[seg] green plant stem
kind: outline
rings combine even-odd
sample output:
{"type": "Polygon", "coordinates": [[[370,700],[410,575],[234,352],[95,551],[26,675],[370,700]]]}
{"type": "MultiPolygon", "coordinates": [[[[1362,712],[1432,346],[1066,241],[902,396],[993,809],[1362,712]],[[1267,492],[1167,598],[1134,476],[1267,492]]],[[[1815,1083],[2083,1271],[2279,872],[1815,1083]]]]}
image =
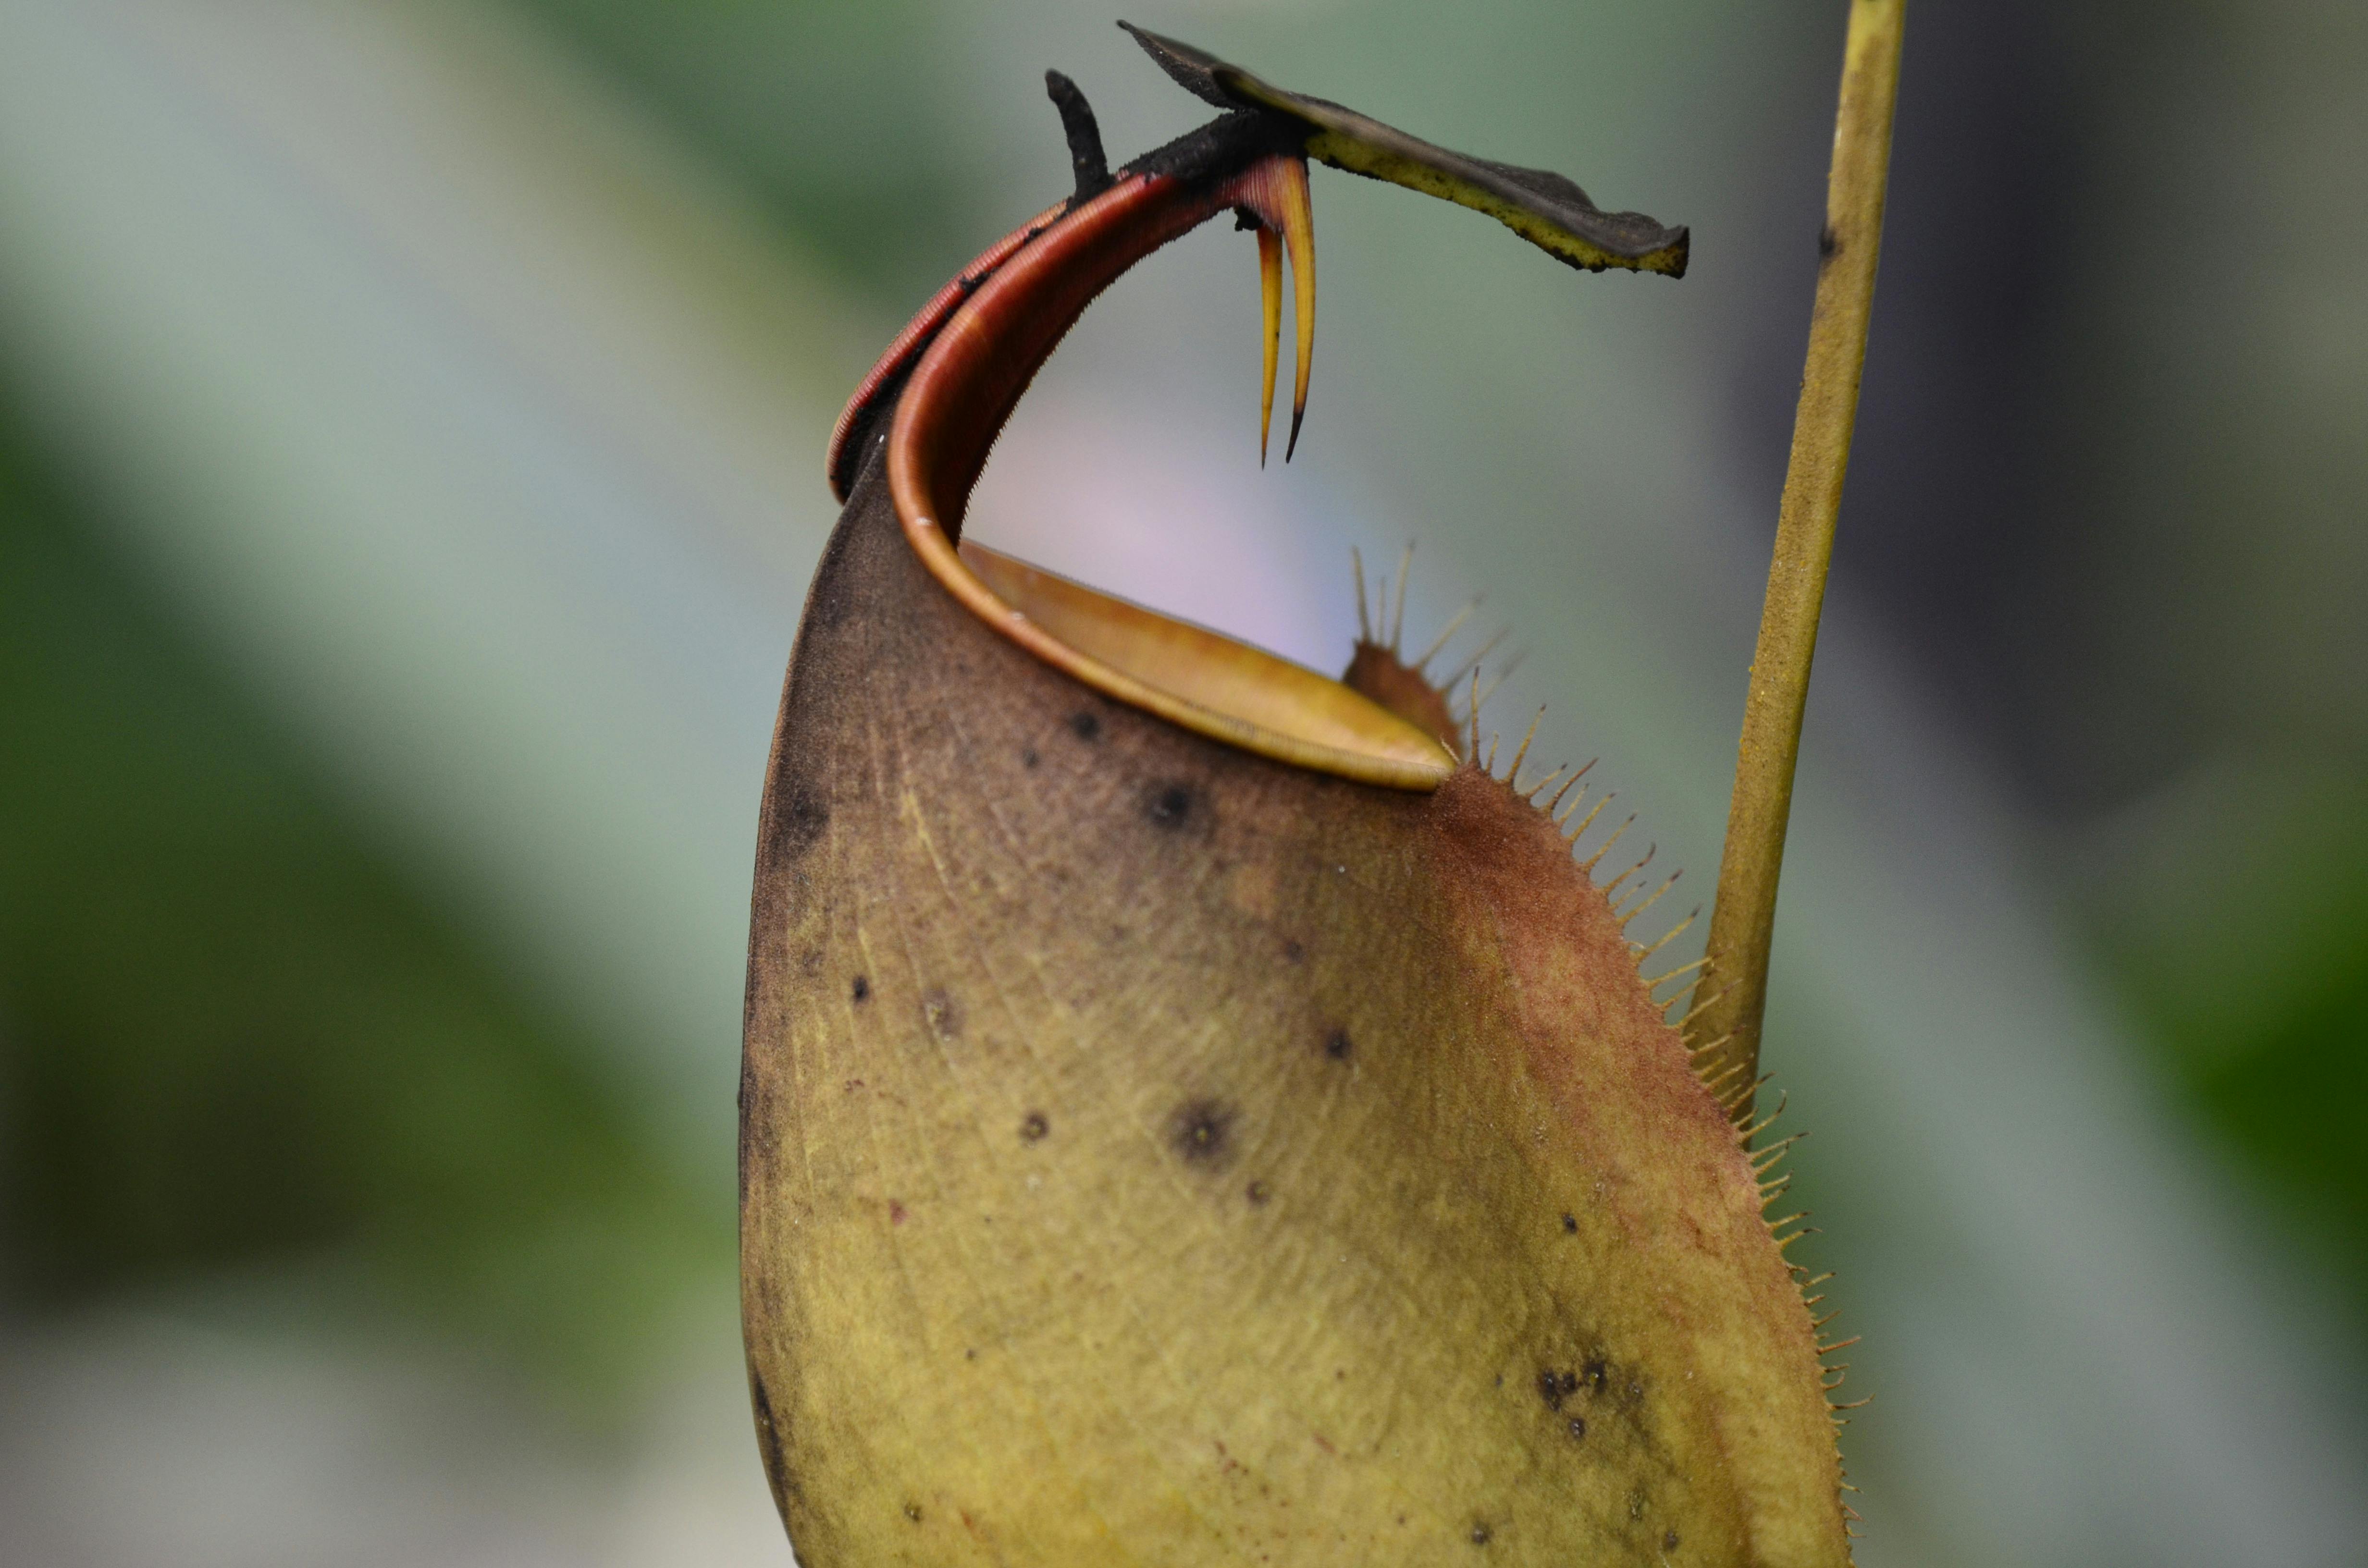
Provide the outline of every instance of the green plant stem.
{"type": "Polygon", "coordinates": [[[1752,1115],[1776,900],[1807,688],[1858,403],[1875,280],[1900,54],[1904,0],[1851,0],[1813,318],[1778,530],[1748,688],[1736,780],[1707,948],[1711,960],[1689,1037],[1699,1051],[1716,1041],[1707,1073],[1733,1089],[1737,1120],[1752,1115]]]}

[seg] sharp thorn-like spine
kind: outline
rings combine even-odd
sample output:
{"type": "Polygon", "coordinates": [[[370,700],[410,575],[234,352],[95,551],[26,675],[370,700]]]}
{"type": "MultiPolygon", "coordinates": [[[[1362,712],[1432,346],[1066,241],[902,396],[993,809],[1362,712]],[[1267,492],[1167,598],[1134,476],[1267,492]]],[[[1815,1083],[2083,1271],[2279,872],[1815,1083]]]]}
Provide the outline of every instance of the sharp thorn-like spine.
{"type": "Polygon", "coordinates": [[[1520,773],[1527,754],[1546,710],[1543,704],[1535,715],[1513,757],[1508,770],[1508,786],[1516,793],[1520,793],[1520,773]]]}
{"type": "Polygon", "coordinates": [[[1690,1061],[1702,1062],[1703,1066],[1707,1066],[1707,1062],[1702,1061],[1725,1043],[1728,1037],[1723,1036],[1716,1040],[1699,1046],[1691,1046],[1688,1047],[1690,1061]]]}
{"type": "Polygon", "coordinates": [[[1624,870],[1603,886],[1603,890],[1609,899],[1618,892],[1622,883],[1644,870],[1649,864],[1657,852],[1657,842],[1649,843],[1645,856],[1624,870]]]}
{"type": "Polygon", "coordinates": [[[1789,1102],[1789,1090],[1781,1092],[1776,1108],[1764,1116],[1759,1118],[1738,1131],[1738,1139],[1746,1142],[1770,1126],[1783,1115],[1789,1102]]]}
{"type": "Polygon", "coordinates": [[[1519,668],[1527,655],[1527,648],[1519,651],[1500,667],[1486,687],[1479,692],[1477,700],[1484,702],[1519,668]]]}
{"type": "Polygon", "coordinates": [[[1573,787],[1577,786],[1593,766],[1597,759],[1590,759],[1588,763],[1581,766],[1565,781],[1544,808],[1551,816],[1559,812],[1563,799],[1573,787]]]}
{"type": "MultiPolygon", "coordinates": [[[[1581,869],[1591,874],[1597,865],[1637,819],[1637,814],[1632,813],[1604,840],[1589,857],[1578,863],[1581,869]]],[[[1604,804],[1612,797],[1606,796],[1604,804]]]]}
{"type": "MultiPolygon", "coordinates": [[[[1566,841],[1575,844],[1589,828],[1597,817],[1617,796],[1616,791],[1600,797],[1579,821],[1577,826],[1566,831],[1564,835],[1566,841]]],[[[1591,869],[1591,862],[1581,862],[1581,869],[1591,869]]],[[[1575,801],[1571,809],[1575,812],[1579,802],[1575,801]]]]}
{"type": "Polygon", "coordinates": [[[1510,635],[1511,628],[1508,626],[1500,629],[1486,641],[1471,657],[1470,664],[1474,673],[1477,674],[1490,654],[1510,635]]]}
{"type": "MultiPolygon", "coordinates": [[[[1674,926],[1661,937],[1649,945],[1640,947],[1637,955],[1639,964],[1655,955],[1682,934],[1698,920],[1702,913],[1702,907],[1698,907],[1674,926]]],[[[1653,901],[1649,901],[1633,915],[1622,918],[1623,926],[1641,915],[1653,901]]],[[[1664,884],[1664,891],[1676,881],[1677,873],[1673,873],[1668,884],[1664,884]]]]}
{"type": "Polygon", "coordinates": [[[1641,893],[1638,902],[1615,905],[1614,917],[1624,929],[1668,892],[1682,876],[1682,869],[1673,872],[1648,893],[1642,893],[1644,884],[1640,882],[1637,889],[1631,890],[1632,893],[1641,893]]]}
{"type": "Polygon", "coordinates": [[[1713,1094],[1714,1099],[1723,1105],[1729,1099],[1732,1091],[1728,1086],[1731,1081],[1738,1076],[1743,1070],[1740,1064],[1730,1064],[1727,1068],[1715,1074],[1704,1074],[1702,1079],[1705,1088],[1713,1094]]]}
{"type": "MultiPolygon", "coordinates": [[[[1691,973],[1709,962],[1708,957],[1704,957],[1691,961],[1645,982],[1648,994],[1668,980],[1691,973]]],[[[1668,1001],[1672,1002],[1677,998],[1673,995],[1668,1001]]],[[[1665,1006],[1669,1004],[1666,1002],[1660,1005],[1665,1006]]]]}
{"type": "Polygon", "coordinates": [[[1395,601],[1392,622],[1389,629],[1388,646],[1393,654],[1398,653],[1404,628],[1406,597],[1415,546],[1410,540],[1403,551],[1399,562],[1395,588],[1395,601]]]}
{"type": "MultiPolygon", "coordinates": [[[[1756,1099],[1759,1093],[1772,1078],[1773,1074],[1765,1074],[1740,1085],[1730,1092],[1731,1097],[1725,1102],[1730,1109],[1747,1098],[1756,1099]]],[[[1742,1064],[1737,1063],[1738,1070],[1742,1068],[1742,1064]]]]}
{"type": "MultiPolygon", "coordinates": [[[[1711,1007],[1718,1000],[1726,994],[1726,987],[1707,996],[1696,996],[1693,1006],[1675,1022],[1675,1027],[1682,1031],[1711,1007]]],[[[1718,1040],[1693,1047],[1698,1052],[1709,1050],[1719,1044],[1724,1044],[1729,1037],[1722,1036],[1718,1040]]],[[[1714,964],[1705,968],[1704,978],[1708,977],[1716,969],[1714,964]]]]}
{"type": "Polygon", "coordinates": [[[1476,610],[1482,600],[1476,596],[1456,611],[1428,650],[1409,666],[1417,673],[1425,671],[1429,662],[1442,652],[1448,642],[1476,610]]]}

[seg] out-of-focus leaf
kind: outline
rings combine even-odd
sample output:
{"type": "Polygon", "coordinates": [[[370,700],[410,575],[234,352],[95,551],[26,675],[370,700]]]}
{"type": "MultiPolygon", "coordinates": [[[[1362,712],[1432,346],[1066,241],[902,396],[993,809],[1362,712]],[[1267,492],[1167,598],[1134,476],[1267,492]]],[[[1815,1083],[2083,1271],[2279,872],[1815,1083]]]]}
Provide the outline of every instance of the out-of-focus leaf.
{"type": "Polygon", "coordinates": [[[725,1216],[699,1205],[564,1024],[494,966],[365,839],[291,746],[104,550],[80,511],[0,426],[0,1247],[14,1294],[48,1308],[247,1268],[331,1259],[329,1288],[364,1291],[373,1318],[389,1309],[548,1375],[562,1391],[598,1394],[628,1384],[677,1292],[729,1257],[725,1216]]]}
{"type": "Polygon", "coordinates": [[[649,102],[720,164],[765,194],[778,211],[834,264],[842,282],[894,305],[907,306],[935,286],[948,256],[976,248],[967,182],[958,162],[963,131],[940,117],[945,97],[914,75],[915,62],[929,60],[932,9],[909,0],[869,0],[860,5],[805,0],[757,6],[733,0],[676,0],[657,7],[635,0],[526,0],[524,5],[649,102]]]}

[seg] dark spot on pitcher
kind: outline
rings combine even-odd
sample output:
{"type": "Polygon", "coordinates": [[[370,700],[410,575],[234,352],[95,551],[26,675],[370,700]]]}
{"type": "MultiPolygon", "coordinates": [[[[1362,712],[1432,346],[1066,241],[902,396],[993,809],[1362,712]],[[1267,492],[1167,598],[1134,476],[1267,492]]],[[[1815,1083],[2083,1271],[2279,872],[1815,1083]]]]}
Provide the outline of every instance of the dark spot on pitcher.
{"type": "Polygon", "coordinates": [[[1101,723],[1098,716],[1089,711],[1078,711],[1071,716],[1067,722],[1068,727],[1079,740],[1091,743],[1099,738],[1101,729],[1101,723]]]}
{"type": "Polygon", "coordinates": [[[1156,826],[1170,832],[1180,831],[1206,811],[1200,793],[1189,784],[1171,781],[1154,785],[1146,794],[1144,809],[1147,819],[1156,826]]]}
{"type": "Polygon", "coordinates": [[[829,808],[818,790],[803,781],[784,781],[783,787],[769,803],[767,826],[774,861],[784,865],[803,858],[821,838],[829,822],[829,808]]]}
{"type": "Polygon", "coordinates": [[[1232,1131],[1236,1113],[1230,1106],[1211,1097],[1185,1102],[1171,1115],[1168,1131],[1171,1145],[1187,1163],[1218,1168],[1231,1157],[1232,1131]]]}
{"type": "Polygon", "coordinates": [[[862,1004],[868,1001],[871,994],[871,988],[867,976],[858,975],[853,978],[850,990],[851,999],[856,1004],[862,1004]]]}
{"type": "Polygon", "coordinates": [[[1041,1142],[1049,1133],[1049,1123],[1047,1118],[1041,1112],[1030,1111],[1023,1119],[1020,1126],[1019,1134],[1023,1141],[1030,1143],[1041,1142]]]}
{"type": "Polygon", "coordinates": [[[1347,1030],[1337,1027],[1327,1032],[1324,1044],[1325,1055],[1335,1062],[1344,1062],[1349,1059],[1353,1051],[1353,1043],[1347,1030]]]}

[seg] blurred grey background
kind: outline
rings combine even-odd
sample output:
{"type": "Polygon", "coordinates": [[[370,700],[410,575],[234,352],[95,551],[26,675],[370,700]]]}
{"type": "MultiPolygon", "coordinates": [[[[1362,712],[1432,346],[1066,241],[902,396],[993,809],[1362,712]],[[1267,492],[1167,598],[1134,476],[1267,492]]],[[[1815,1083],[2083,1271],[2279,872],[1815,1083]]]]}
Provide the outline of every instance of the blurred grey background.
{"type": "MultiPolygon", "coordinates": [[[[1076,77],[1122,159],[1204,119],[1091,6],[805,0],[0,0],[0,1562],[27,1565],[783,1562],[737,1370],[730,1168],[740,971],[759,769],[804,583],[833,517],[819,459],[837,404],[909,311],[973,254],[1068,187],[1044,66],[1076,77]]],[[[1845,1436],[1871,1565],[2368,1563],[2368,1186],[2358,1175],[2368,1068],[2368,10],[2335,0],[1920,3],[1911,8],[1882,287],[1781,916],[1767,1064],[1791,1092],[1804,1196],[1868,1406],[1845,1436]]],[[[1307,435],[1292,465],[1257,468],[1253,247],[1214,224],[1123,279],[1064,347],[996,452],[973,515],[980,537],[1325,666],[1342,664],[1355,623],[1349,548],[1380,567],[1415,540],[1410,638],[1474,595],[1527,655],[1486,717],[1608,778],[1707,896],[1808,312],[1843,6],[1150,1],[1125,15],[1456,147],[1572,173],[1600,199],[1694,227],[1688,279],[1576,276],[1465,211],[1316,170],[1322,312],[1307,435]]]]}

